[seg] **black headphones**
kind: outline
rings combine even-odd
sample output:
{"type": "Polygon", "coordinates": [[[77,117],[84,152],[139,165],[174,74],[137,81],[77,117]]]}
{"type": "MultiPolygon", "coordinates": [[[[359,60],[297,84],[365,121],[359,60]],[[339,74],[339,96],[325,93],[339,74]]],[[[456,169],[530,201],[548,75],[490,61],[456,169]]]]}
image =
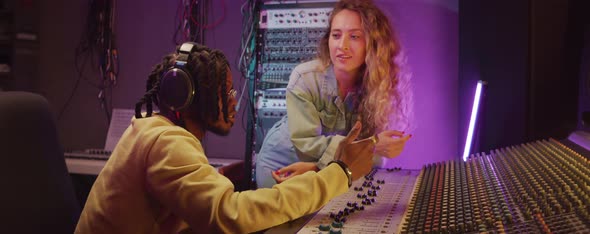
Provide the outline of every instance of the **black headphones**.
{"type": "Polygon", "coordinates": [[[163,74],[159,84],[158,101],[163,105],[173,111],[177,111],[182,110],[190,106],[196,93],[196,89],[194,81],[189,71],[186,70],[186,65],[190,58],[192,50],[196,47],[196,44],[191,42],[185,42],[178,48],[176,61],[173,66],[163,74]]]}

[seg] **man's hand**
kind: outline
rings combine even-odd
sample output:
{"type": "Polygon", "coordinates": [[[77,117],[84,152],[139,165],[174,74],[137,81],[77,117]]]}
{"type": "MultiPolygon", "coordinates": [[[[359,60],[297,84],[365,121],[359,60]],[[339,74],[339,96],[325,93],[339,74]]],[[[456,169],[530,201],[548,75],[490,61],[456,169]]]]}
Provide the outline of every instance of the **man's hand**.
{"type": "Polygon", "coordinates": [[[354,141],[358,136],[361,130],[362,124],[358,120],[345,138],[340,142],[335,155],[334,159],[339,160],[345,163],[352,172],[352,179],[353,181],[367,174],[372,168],[372,158],[374,150],[375,144],[374,140],[366,140],[354,141]]]}
{"type": "Polygon", "coordinates": [[[280,183],[293,177],[294,176],[302,174],[308,171],[318,171],[319,169],[316,165],[315,163],[309,162],[296,162],[271,173],[271,174],[273,178],[278,183],[280,183]]]}

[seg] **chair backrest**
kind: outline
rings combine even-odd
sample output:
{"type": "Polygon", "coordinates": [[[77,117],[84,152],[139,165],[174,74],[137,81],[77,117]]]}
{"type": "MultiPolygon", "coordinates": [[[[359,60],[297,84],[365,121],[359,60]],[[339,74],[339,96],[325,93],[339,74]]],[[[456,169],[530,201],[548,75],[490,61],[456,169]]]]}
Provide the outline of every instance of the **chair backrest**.
{"type": "Polygon", "coordinates": [[[0,189],[0,202],[1,206],[0,216],[1,230],[10,230],[19,233],[73,233],[80,214],[80,209],[72,182],[66,167],[63,151],[59,142],[55,119],[45,98],[37,94],[17,91],[4,92],[0,91],[0,166],[0,189]]]}

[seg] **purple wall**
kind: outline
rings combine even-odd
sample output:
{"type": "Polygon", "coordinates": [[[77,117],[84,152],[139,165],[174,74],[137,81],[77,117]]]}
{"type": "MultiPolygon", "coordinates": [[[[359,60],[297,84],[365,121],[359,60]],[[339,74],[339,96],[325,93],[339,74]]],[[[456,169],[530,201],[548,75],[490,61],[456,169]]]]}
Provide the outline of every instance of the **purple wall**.
{"type": "MultiPolygon", "coordinates": [[[[390,14],[406,50],[409,67],[413,75],[416,128],[402,155],[388,162],[388,166],[401,166],[405,168],[421,168],[423,164],[458,158],[458,125],[458,5],[457,0],[425,0],[417,1],[391,0],[377,0],[379,4],[390,14]]],[[[114,108],[133,108],[136,101],[143,95],[146,77],[155,63],[159,62],[162,56],[174,49],[173,37],[177,6],[177,1],[163,1],[151,0],[137,1],[117,1],[116,28],[121,67],[118,83],[112,94],[114,108]]],[[[74,50],[85,28],[87,1],[61,0],[59,4],[54,1],[41,1],[41,77],[39,81],[40,92],[48,98],[57,114],[65,104],[77,78],[74,66],[74,50]]],[[[98,90],[86,81],[81,81],[71,101],[59,122],[59,129],[62,145],[68,149],[103,148],[108,126],[107,120],[96,99],[98,90]]],[[[232,66],[235,87],[241,87],[243,81],[236,67],[241,27],[240,1],[225,0],[227,9],[224,21],[213,29],[206,32],[206,45],[222,50],[227,56],[232,66]]],[[[223,139],[210,133],[204,144],[209,157],[244,158],[245,145],[245,115],[242,108],[236,119],[244,119],[237,122],[231,134],[223,139]]],[[[213,4],[210,21],[223,16],[222,1],[216,0],[213,4]]],[[[84,76],[95,83],[98,79],[96,71],[85,69],[84,76]]]]}
{"type": "Polygon", "coordinates": [[[458,158],[459,154],[457,150],[459,144],[457,131],[458,127],[458,20],[457,1],[410,1],[398,0],[390,1],[382,0],[378,3],[390,14],[390,18],[397,30],[406,52],[414,90],[414,101],[415,129],[411,132],[413,136],[407,143],[403,153],[398,157],[387,161],[387,166],[398,166],[419,169],[425,164],[458,158]]]}
{"type": "MultiPolygon", "coordinates": [[[[112,93],[113,107],[132,109],[145,91],[145,81],[153,66],[161,60],[162,56],[174,50],[173,36],[177,17],[177,1],[167,1],[148,0],[144,1],[117,1],[116,21],[115,25],[120,56],[120,70],[119,79],[112,93]]],[[[49,99],[57,115],[65,104],[76,83],[77,76],[74,65],[74,51],[86,27],[86,17],[89,1],[58,0],[62,3],[41,1],[41,77],[39,81],[40,92],[49,99]],[[69,8],[59,7],[65,5],[69,8]]],[[[99,82],[97,71],[90,66],[97,66],[89,61],[86,69],[83,71],[84,76],[73,95],[72,99],[59,120],[59,131],[62,144],[66,149],[104,148],[108,122],[96,98],[99,91],[92,85],[99,82]]],[[[227,55],[232,67],[236,87],[243,83],[235,66],[241,28],[241,16],[238,4],[228,4],[225,19],[221,24],[207,32],[206,44],[221,50],[227,55]]],[[[240,158],[244,157],[245,135],[241,122],[237,122],[230,136],[221,141],[217,136],[210,134],[204,145],[211,157],[240,158]],[[226,147],[229,141],[232,147],[226,147]]],[[[222,15],[221,1],[214,1],[212,16],[216,18],[222,15]]],[[[236,117],[241,120],[242,112],[236,117]]]]}

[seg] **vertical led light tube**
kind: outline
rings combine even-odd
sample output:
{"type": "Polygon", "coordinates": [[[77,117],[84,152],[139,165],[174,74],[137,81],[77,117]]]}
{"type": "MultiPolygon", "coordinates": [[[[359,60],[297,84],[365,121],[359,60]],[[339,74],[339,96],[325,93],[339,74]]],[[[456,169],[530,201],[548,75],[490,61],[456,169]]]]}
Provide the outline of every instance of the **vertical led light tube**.
{"type": "Polygon", "coordinates": [[[463,160],[466,161],[471,149],[472,142],[473,138],[473,134],[475,126],[477,120],[477,116],[480,103],[483,81],[479,80],[477,84],[471,114],[465,145],[463,155],[463,160]]]}

